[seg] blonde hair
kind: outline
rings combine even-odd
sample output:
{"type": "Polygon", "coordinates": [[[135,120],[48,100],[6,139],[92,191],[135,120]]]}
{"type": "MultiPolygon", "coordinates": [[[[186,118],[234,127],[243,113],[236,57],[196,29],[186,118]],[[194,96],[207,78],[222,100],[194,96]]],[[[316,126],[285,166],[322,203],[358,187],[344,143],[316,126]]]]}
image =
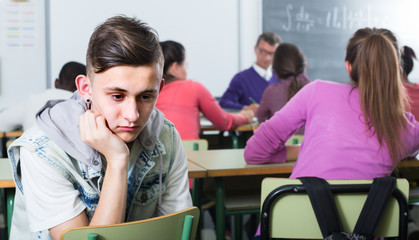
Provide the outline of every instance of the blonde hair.
{"type": "Polygon", "coordinates": [[[349,41],[345,60],[351,64],[351,68],[350,77],[359,89],[360,101],[367,129],[373,130],[378,140],[381,148],[386,142],[391,157],[394,163],[403,156],[403,146],[401,140],[401,134],[406,128],[407,121],[405,113],[406,94],[400,78],[400,55],[397,40],[391,31],[386,29],[366,28],[358,30],[349,41]]]}

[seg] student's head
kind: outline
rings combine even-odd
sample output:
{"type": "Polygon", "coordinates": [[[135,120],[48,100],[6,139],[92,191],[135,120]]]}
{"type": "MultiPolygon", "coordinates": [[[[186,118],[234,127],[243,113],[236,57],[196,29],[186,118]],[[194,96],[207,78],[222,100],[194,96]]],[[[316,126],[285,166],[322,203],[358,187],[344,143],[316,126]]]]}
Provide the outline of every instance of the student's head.
{"type": "Polygon", "coordinates": [[[364,28],[358,30],[349,41],[345,60],[348,72],[352,80],[359,91],[361,107],[362,107],[367,129],[373,130],[381,146],[385,142],[389,148],[393,160],[396,160],[402,151],[402,144],[400,139],[400,133],[404,130],[406,125],[405,111],[406,95],[400,79],[400,68],[398,44],[397,40],[393,33],[386,29],[364,28]]]}
{"type": "Polygon", "coordinates": [[[182,44],[174,41],[169,40],[160,43],[162,50],[164,58],[163,78],[165,79],[166,83],[168,83],[174,80],[185,80],[187,77],[186,65],[185,54],[185,49],[182,44]]]}
{"type": "Polygon", "coordinates": [[[155,105],[159,92],[163,85],[162,76],[163,58],[157,33],[145,23],[137,19],[121,16],[110,18],[96,28],[90,39],[87,52],[87,76],[78,76],[76,82],[79,93],[86,102],[90,99],[92,111],[103,116],[106,120],[109,129],[126,142],[132,142],[139,134],[147,122],[155,105]]]}
{"type": "Polygon", "coordinates": [[[306,64],[306,59],[303,53],[299,47],[294,44],[288,43],[281,43],[277,48],[274,55],[272,67],[273,73],[280,79],[286,79],[291,78],[291,83],[288,89],[288,99],[295,95],[302,87],[301,81],[297,80],[299,75],[305,72],[306,64]]]}
{"type": "Polygon", "coordinates": [[[417,59],[416,55],[413,49],[407,46],[404,46],[402,50],[402,55],[401,53],[402,61],[402,65],[403,73],[402,71],[403,80],[407,82],[408,80],[408,76],[412,70],[414,65],[413,59],[417,59]]]}
{"type": "Polygon", "coordinates": [[[280,38],[276,33],[272,32],[265,32],[260,35],[257,40],[255,47],[256,60],[256,64],[266,70],[272,63],[274,53],[276,49],[281,42],[280,38]]]}
{"type": "Polygon", "coordinates": [[[75,80],[78,75],[86,75],[86,66],[83,64],[76,62],[72,61],[67,63],[62,67],[62,68],[59,74],[59,79],[58,77],[55,81],[55,88],[60,89],[67,90],[73,92],[77,90],[75,80]]]}

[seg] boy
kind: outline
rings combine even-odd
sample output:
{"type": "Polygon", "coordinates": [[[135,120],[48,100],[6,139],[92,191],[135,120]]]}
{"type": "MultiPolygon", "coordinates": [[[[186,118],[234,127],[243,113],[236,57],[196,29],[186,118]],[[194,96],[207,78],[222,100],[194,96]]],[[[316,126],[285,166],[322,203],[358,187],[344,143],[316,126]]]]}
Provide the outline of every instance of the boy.
{"type": "Polygon", "coordinates": [[[173,125],[165,119],[162,113],[154,108],[159,93],[164,83],[162,79],[163,59],[157,36],[151,28],[136,19],[120,16],[109,19],[96,28],[90,39],[87,54],[87,76],[79,75],[76,79],[77,91],[70,100],[49,102],[37,116],[37,126],[25,132],[23,136],[14,142],[8,151],[14,170],[16,187],[15,206],[10,239],[58,239],[65,229],[79,226],[112,224],[148,218],[178,211],[192,206],[188,189],[187,160],[178,134],[173,125]]]}

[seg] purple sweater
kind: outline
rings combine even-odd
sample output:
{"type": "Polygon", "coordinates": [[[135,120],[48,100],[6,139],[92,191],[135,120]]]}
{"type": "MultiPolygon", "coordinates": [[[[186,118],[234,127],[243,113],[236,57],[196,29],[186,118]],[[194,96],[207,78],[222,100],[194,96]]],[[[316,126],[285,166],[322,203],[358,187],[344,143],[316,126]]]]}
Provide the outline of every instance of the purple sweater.
{"type": "MultiPolygon", "coordinates": [[[[253,164],[275,162],[285,162],[286,154],[284,143],[298,128],[305,124],[305,136],[299,152],[299,156],[292,171],[291,178],[296,178],[302,176],[315,176],[327,179],[370,179],[390,175],[394,168],[388,149],[385,145],[381,148],[375,135],[370,132],[366,131],[362,110],[360,106],[358,89],[350,85],[317,80],[308,84],[297,93],[286,105],[269,120],[265,121],[248,141],[244,151],[245,162],[253,164]]],[[[406,153],[402,158],[416,155],[419,149],[419,124],[410,113],[406,113],[408,121],[407,132],[402,135],[403,146],[406,153]]]]}
{"type": "Polygon", "coordinates": [[[219,101],[219,103],[223,108],[238,109],[242,109],[243,106],[252,104],[252,102],[249,98],[253,98],[258,104],[262,97],[263,92],[268,85],[268,81],[263,78],[255,71],[253,67],[251,67],[236,74],[231,81],[229,86],[219,101]]]}

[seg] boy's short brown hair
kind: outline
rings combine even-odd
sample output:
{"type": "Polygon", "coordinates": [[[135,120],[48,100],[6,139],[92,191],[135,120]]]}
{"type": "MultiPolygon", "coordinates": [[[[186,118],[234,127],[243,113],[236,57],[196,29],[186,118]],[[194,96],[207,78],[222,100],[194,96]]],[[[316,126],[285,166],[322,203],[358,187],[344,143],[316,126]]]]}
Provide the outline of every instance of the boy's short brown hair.
{"type": "Polygon", "coordinates": [[[158,37],[157,32],[145,23],[137,19],[124,16],[116,16],[108,19],[96,28],[90,38],[86,58],[86,62],[87,74],[101,73],[114,66],[122,65],[137,66],[141,66],[159,64],[162,69],[164,61],[158,37]]]}

